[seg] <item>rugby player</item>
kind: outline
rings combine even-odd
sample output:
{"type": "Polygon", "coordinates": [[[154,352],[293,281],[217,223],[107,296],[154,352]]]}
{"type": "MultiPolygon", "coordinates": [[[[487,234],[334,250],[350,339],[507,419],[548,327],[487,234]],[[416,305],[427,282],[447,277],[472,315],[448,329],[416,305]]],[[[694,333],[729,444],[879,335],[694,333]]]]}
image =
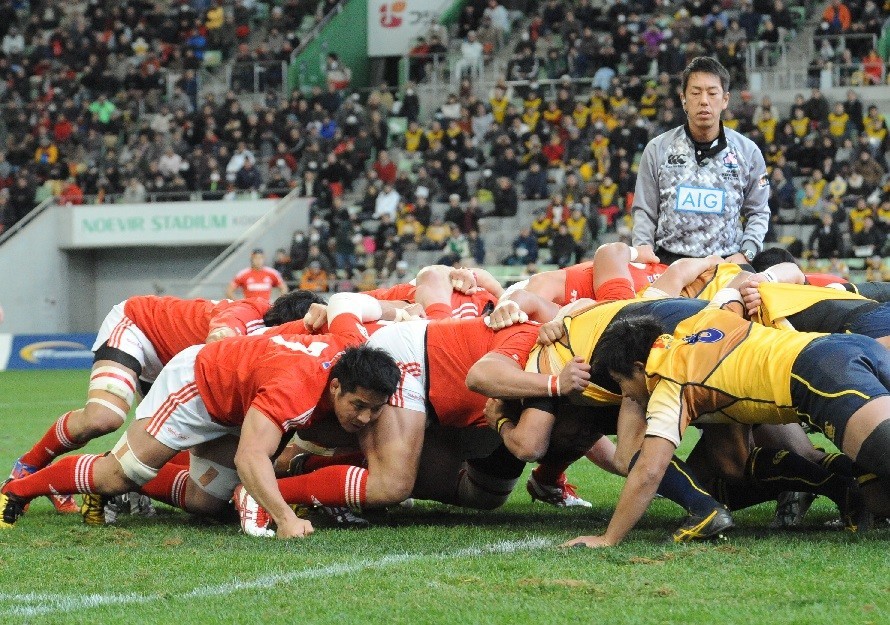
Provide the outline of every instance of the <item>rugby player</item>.
{"type": "MultiPolygon", "coordinates": [[[[168,296],[136,296],[116,305],[103,321],[92,349],[95,355],[89,382],[87,401],[83,408],[69,411],[59,417],[35,445],[15,462],[10,477],[21,478],[46,466],[59,455],[82,447],[93,439],[117,430],[124,422],[137,396],[144,395],[163,367],[176,354],[193,345],[212,342],[231,336],[243,336],[264,325],[273,325],[302,317],[311,303],[321,301],[316,295],[307,291],[296,291],[277,300],[271,308],[268,300],[253,298],[235,301],[229,300],[184,299],[168,296]]],[[[60,512],[77,512],[78,508],[70,496],[53,495],[49,498],[60,512]]]]}
{"type": "MultiPolygon", "coordinates": [[[[607,530],[602,536],[581,536],[565,545],[611,546],[621,541],[644,513],[687,426],[694,421],[730,420],[739,423],[791,423],[803,419],[819,429],[846,454],[878,478],[862,486],[862,493],[885,501],[890,472],[890,357],[878,342],[863,336],[781,332],[744,320],[741,294],[727,288],[703,311],[676,326],[674,333],[666,333],[664,325],[651,317],[631,318],[609,328],[600,339],[601,354],[594,368],[607,369],[624,394],[645,407],[646,434],[638,460],[631,470],[607,530]]],[[[838,477],[826,492],[850,519],[849,527],[854,530],[862,508],[857,498],[849,499],[850,489],[838,477]]]]}
{"type": "Polygon", "coordinates": [[[358,294],[334,294],[326,311],[331,333],[323,335],[241,337],[186,349],[170,361],[137,409],[135,419],[109,455],[69,456],[27,477],[8,481],[0,490],[0,527],[12,527],[32,497],[53,493],[96,493],[107,496],[134,490],[193,512],[215,514],[225,509],[239,481],[267,509],[277,523],[279,537],[304,536],[312,531],[311,523],[297,518],[278,493],[271,458],[278,448],[284,433],[310,424],[317,404],[328,402],[344,429],[357,431],[375,419],[400,378],[398,369],[390,356],[362,345],[368,336],[362,322],[381,318],[381,305],[372,298],[358,294]],[[181,450],[190,449],[190,462],[187,474],[177,465],[164,465],[181,450]]]}

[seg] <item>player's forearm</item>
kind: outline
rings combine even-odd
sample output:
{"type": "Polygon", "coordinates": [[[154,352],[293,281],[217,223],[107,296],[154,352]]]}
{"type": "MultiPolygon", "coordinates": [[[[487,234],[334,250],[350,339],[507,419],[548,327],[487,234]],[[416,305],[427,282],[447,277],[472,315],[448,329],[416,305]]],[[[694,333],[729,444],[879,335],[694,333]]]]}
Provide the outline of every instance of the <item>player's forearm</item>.
{"type": "Polygon", "coordinates": [[[473,270],[476,280],[477,286],[483,288],[496,297],[500,297],[504,293],[504,288],[500,282],[491,274],[486,269],[477,268],[473,270]]]}
{"type": "Polygon", "coordinates": [[[485,361],[484,359],[477,362],[469,371],[466,379],[466,383],[469,390],[489,397],[503,399],[519,399],[533,397],[544,397],[556,395],[556,376],[527,372],[516,366],[511,366],[505,361],[485,361]]]}
{"type": "Polygon", "coordinates": [[[550,436],[555,418],[552,414],[533,408],[524,409],[518,422],[504,421],[498,430],[508,450],[517,458],[525,462],[536,462],[543,457],[549,446],[550,436]]]}
{"type": "Polygon", "coordinates": [[[645,440],[638,460],[629,474],[615,510],[604,537],[610,545],[617,545],[637,523],[643,515],[654,497],[674,450],[673,446],[669,441],[656,437],[650,437],[645,440]]]}
{"type": "Polygon", "coordinates": [[[795,263],[789,262],[784,262],[770,267],[763,273],[771,275],[767,280],[777,282],[795,284],[805,284],[805,277],[803,273],[795,263]]]}
{"type": "Polygon", "coordinates": [[[509,299],[517,303],[522,311],[526,313],[529,319],[537,322],[544,323],[552,320],[559,311],[559,306],[531,292],[523,290],[517,290],[510,294],[509,299]]]}

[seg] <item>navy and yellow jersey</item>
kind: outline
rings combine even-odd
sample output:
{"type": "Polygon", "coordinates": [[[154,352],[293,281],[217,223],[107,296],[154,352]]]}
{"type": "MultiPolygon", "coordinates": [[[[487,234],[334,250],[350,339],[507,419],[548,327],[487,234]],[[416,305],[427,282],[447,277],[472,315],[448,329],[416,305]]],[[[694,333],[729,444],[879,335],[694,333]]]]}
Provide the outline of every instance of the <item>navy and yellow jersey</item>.
{"type": "MultiPolygon", "coordinates": [[[[704,301],[679,298],[667,298],[650,300],[625,300],[601,303],[564,318],[565,335],[561,341],[549,346],[536,346],[531,353],[525,371],[557,375],[567,363],[576,356],[580,356],[588,362],[594,362],[598,356],[596,350],[599,339],[613,321],[641,315],[652,315],[671,331],[683,320],[699,312],[708,304],[704,301]]],[[[616,405],[621,403],[621,391],[606,371],[592,371],[591,382],[575,403],[587,405],[616,405]]]]}
{"type": "Polygon", "coordinates": [[[647,435],[658,436],[678,445],[686,428],[691,422],[708,423],[732,422],[749,423],[791,423],[799,420],[791,398],[792,368],[799,355],[810,343],[824,334],[779,331],[746,321],[734,313],[710,307],[678,324],[672,334],[664,334],[656,340],[645,365],[645,371],[651,395],[647,409],[647,435]]]}
{"type": "Polygon", "coordinates": [[[781,329],[790,329],[808,332],[839,333],[848,331],[851,322],[864,313],[876,309],[879,304],[860,295],[843,290],[815,286],[767,282],[759,285],[759,290],[762,302],[758,312],[754,315],[753,320],[765,326],[781,329]]]}
{"type": "Polygon", "coordinates": [[[796,137],[803,138],[810,132],[810,119],[805,116],[800,118],[794,118],[789,121],[796,137]]]}
{"type": "Polygon", "coordinates": [[[648,94],[644,93],[640,99],[640,105],[639,112],[642,117],[650,120],[655,118],[658,112],[659,96],[655,93],[648,94]]]}
{"type": "Polygon", "coordinates": [[[691,298],[706,300],[710,301],[722,289],[726,287],[740,274],[744,271],[754,273],[753,268],[746,264],[742,265],[734,263],[720,263],[702,273],[682,290],[681,296],[691,298]]]}
{"type": "Polygon", "coordinates": [[[845,112],[838,114],[831,112],[828,116],[828,129],[831,136],[838,139],[842,137],[846,134],[848,125],[850,121],[849,115],[845,112]]]}
{"type": "Polygon", "coordinates": [[[511,101],[506,97],[499,99],[493,97],[489,100],[492,111],[492,115],[495,121],[500,124],[504,122],[506,111],[511,101]]]}

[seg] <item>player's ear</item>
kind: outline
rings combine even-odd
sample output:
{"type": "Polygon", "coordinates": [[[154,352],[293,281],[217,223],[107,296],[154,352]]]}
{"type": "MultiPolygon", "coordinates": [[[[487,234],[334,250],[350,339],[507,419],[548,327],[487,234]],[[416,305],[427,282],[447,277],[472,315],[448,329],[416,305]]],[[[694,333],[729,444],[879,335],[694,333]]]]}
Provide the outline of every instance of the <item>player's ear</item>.
{"type": "Polygon", "coordinates": [[[641,361],[635,361],[633,364],[634,369],[633,374],[640,373],[645,373],[645,363],[641,361]]]}
{"type": "Polygon", "coordinates": [[[329,383],[329,390],[332,396],[336,396],[340,389],[341,385],[338,378],[332,378],[329,383]]]}

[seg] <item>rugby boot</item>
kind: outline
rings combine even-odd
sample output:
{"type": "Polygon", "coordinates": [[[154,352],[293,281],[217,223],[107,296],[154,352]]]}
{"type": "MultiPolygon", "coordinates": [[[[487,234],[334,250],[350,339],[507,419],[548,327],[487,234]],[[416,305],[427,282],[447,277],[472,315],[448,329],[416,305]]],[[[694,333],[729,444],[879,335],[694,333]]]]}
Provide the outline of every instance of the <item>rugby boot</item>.
{"type": "Polygon", "coordinates": [[[246,490],[240,483],[235,489],[232,501],[238,513],[241,529],[246,535],[257,537],[275,537],[275,532],[272,528],[272,519],[268,513],[246,490]]]}
{"type": "Polygon", "coordinates": [[[103,495],[92,493],[82,495],[82,504],[80,507],[80,511],[84,524],[92,526],[102,526],[106,525],[105,509],[109,499],[103,495]]]}
{"type": "Polygon", "coordinates": [[[575,486],[567,482],[565,474],[561,474],[559,478],[555,484],[548,484],[538,481],[533,471],[528,480],[526,486],[527,490],[533,501],[540,501],[558,507],[592,507],[592,504],[577,496],[575,486]]]}
{"type": "Polygon", "coordinates": [[[0,491],[0,529],[9,529],[13,527],[15,523],[24,513],[28,502],[14,495],[0,491]]]}
{"type": "Polygon", "coordinates": [[[730,529],[735,525],[730,511],[723,505],[715,508],[706,515],[689,515],[680,526],[671,536],[674,543],[683,543],[698,540],[705,540],[720,537],[722,533],[730,529]]]}
{"type": "Polygon", "coordinates": [[[327,516],[334,526],[340,529],[365,529],[369,528],[371,524],[367,519],[354,513],[349,507],[343,506],[330,506],[318,505],[317,507],[327,516]]]}
{"type": "Polygon", "coordinates": [[[843,525],[843,529],[850,532],[858,533],[862,533],[872,529],[874,522],[874,518],[871,512],[867,508],[863,497],[859,490],[858,486],[855,485],[847,489],[843,501],[838,503],[840,514],[840,519],[843,525]]]}
{"type": "MultiPolygon", "coordinates": [[[[64,514],[70,514],[79,512],[79,508],[71,495],[54,494],[46,496],[50,501],[58,512],[64,514]]],[[[10,479],[18,479],[29,476],[39,470],[39,468],[23,463],[20,457],[15,462],[10,475],[10,479]]],[[[28,504],[24,507],[27,511],[28,504]]]]}
{"type": "Polygon", "coordinates": [[[776,529],[801,527],[803,518],[817,496],[813,493],[788,491],[779,494],[774,519],[769,526],[776,529]]]}

